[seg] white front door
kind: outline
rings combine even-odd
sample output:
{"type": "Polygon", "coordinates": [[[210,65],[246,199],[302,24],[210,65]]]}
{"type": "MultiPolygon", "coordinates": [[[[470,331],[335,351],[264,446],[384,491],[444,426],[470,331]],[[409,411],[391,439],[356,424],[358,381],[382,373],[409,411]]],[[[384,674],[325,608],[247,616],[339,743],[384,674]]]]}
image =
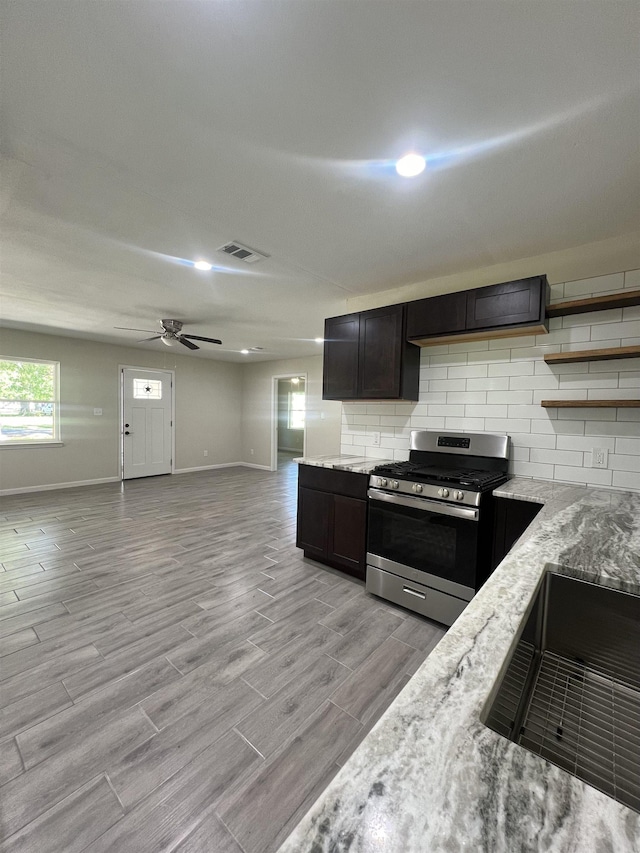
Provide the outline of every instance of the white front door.
{"type": "Polygon", "coordinates": [[[123,396],[123,479],[142,477],[171,473],[172,461],[172,374],[168,372],[129,368],[122,368],[123,396]]]}

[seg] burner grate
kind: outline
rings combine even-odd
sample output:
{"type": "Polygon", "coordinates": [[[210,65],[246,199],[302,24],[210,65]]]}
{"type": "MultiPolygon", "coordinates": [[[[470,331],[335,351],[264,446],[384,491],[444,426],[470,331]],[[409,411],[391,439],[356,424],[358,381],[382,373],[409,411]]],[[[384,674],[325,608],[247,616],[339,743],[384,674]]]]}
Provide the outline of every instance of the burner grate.
{"type": "Polygon", "coordinates": [[[545,652],[542,656],[539,669],[518,741],[520,745],[550,761],[632,809],[640,812],[640,690],[589,668],[578,661],[571,661],[551,652],[545,652]]]}

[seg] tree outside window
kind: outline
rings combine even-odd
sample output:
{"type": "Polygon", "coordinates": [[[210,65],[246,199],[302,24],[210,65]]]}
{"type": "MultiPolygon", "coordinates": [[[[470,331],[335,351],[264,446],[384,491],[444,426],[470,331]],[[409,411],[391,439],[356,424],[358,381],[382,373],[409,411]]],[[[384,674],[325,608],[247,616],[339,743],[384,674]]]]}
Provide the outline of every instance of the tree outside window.
{"type": "Polygon", "coordinates": [[[30,360],[6,359],[0,359],[0,443],[25,443],[58,440],[58,422],[57,413],[58,363],[30,360]]]}

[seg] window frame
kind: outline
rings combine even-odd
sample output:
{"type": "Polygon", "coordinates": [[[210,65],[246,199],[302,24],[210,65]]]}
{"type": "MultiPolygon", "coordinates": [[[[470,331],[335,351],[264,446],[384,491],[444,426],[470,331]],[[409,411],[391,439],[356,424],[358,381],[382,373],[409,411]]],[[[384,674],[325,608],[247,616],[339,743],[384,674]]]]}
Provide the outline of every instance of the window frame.
{"type": "MultiPolygon", "coordinates": [[[[28,402],[52,402],[53,434],[51,438],[45,438],[41,436],[36,438],[4,439],[0,432],[0,449],[51,446],[62,445],[60,417],[60,362],[56,360],[9,355],[0,355],[0,362],[15,362],[20,364],[29,363],[53,366],[53,389],[54,399],[50,401],[24,401],[28,402]]],[[[13,402],[3,398],[1,402],[13,402]]]]}

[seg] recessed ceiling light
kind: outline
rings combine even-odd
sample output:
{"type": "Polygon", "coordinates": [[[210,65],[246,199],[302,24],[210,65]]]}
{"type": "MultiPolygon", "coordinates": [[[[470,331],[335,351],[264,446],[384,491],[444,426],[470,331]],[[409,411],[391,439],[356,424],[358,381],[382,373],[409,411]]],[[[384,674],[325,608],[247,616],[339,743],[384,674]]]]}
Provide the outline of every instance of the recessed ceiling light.
{"type": "Polygon", "coordinates": [[[324,338],[320,337],[317,337],[314,339],[316,343],[324,343],[324,338]]]}
{"type": "Polygon", "coordinates": [[[241,354],[249,354],[249,350],[247,349],[242,349],[241,352],[241,354]]]}
{"type": "Polygon", "coordinates": [[[417,154],[412,153],[404,156],[397,161],[396,166],[396,170],[399,175],[406,177],[412,177],[417,175],[424,171],[426,164],[425,158],[417,154]]]}
{"type": "Polygon", "coordinates": [[[202,260],[194,261],[194,268],[203,271],[210,271],[213,265],[206,261],[202,260]]]}

